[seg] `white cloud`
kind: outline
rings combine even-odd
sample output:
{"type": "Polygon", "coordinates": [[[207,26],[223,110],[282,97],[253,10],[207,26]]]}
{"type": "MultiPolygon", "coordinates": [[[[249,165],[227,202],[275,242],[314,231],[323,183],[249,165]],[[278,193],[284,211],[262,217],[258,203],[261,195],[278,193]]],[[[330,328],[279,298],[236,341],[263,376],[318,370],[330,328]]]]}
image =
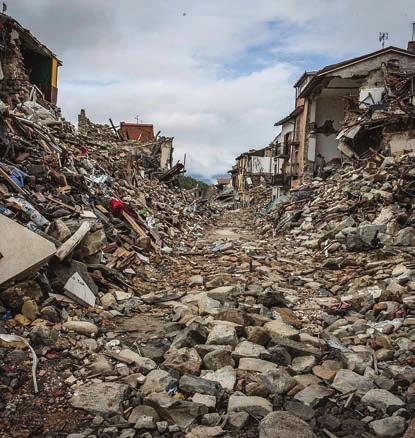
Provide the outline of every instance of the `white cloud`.
{"type": "Polygon", "coordinates": [[[330,0],[230,0],[224,1],[180,0],[122,0],[117,2],[106,0],[38,0],[32,3],[22,0],[15,0],[9,6],[9,11],[62,58],[64,65],[60,72],[59,102],[68,118],[75,121],[80,108],[86,108],[88,114],[94,121],[105,122],[109,119],[132,121],[137,114],[146,122],[151,122],[166,135],[175,136],[176,158],[181,159],[186,151],[190,171],[208,176],[227,171],[238,154],[253,147],[263,147],[271,141],[276,133],[273,123],[293,107],[293,82],[306,66],[301,60],[320,57],[334,62],[346,56],[353,56],[379,48],[377,37],[379,31],[388,31],[391,35],[390,44],[404,46],[410,30],[412,0],[399,0],[399,7],[386,0],[349,1],[330,0]]]}

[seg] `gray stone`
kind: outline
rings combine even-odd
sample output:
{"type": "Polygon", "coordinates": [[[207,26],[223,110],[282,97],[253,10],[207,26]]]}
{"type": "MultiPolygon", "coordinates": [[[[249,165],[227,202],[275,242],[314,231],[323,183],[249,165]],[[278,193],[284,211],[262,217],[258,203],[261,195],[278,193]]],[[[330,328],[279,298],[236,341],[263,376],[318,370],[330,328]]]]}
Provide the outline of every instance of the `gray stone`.
{"type": "Polygon", "coordinates": [[[399,231],[395,237],[395,245],[400,246],[415,246],[415,229],[411,227],[406,227],[399,231]]]}
{"type": "Polygon", "coordinates": [[[70,400],[70,402],[73,407],[86,410],[95,414],[102,414],[106,415],[114,413],[120,413],[122,410],[122,402],[124,399],[128,386],[123,384],[119,384],[114,382],[103,382],[101,383],[93,383],[89,385],[86,384],[77,389],[70,400]]]}
{"type": "Polygon", "coordinates": [[[88,367],[91,373],[94,374],[108,375],[112,374],[113,369],[107,358],[103,355],[97,355],[94,361],[88,367]]]}
{"type": "Polygon", "coordinates": [[[156,421],[160,418],[157,412],[150,406],[142,405],[141,405],[134,407],[134,408],[131,412],[128,418],[128,422],[134,424],[142,417],[144,416],[151,417],[156,421]]]}
{"type": "Polygon", "coordinates": [[[298,356],[293,359],[291,365],[292,370],[296,372],[297,373],[309,373],[312,369],[316,363],[316,360],[314,356],[298,356]]]}
{"type": "Polygon", "coordinates": [[[321,385],[317,384],[311,384],[296,394],[294,398],[299,401],[308,406],[313,407],[317,406],[320,402],[326,399],[332,395],[334,391],[321,385]]]}
{"type": "Polygon", "coordinates": [[[406,423],[404,418],[397,416],[389,417],[374,421],[371,422],[370,425],[371,430],[375,433],[376,436],[383,438],[398,437],[402,437],[406,427],[406,423]]]}
{"type": "Polygon", "coordinates": [[[264,327],[268,332],[271,336],[276,335],[286,337],[290,337],[295,336],[299,334],[299,331],[293,327],[288,324],[287,324],[281,320],[275,320],[269,322],[264,325],[264,327]]]}
{"type": "Polygon", "coordinates": [[[190,375],[184,375],[180,378],[179,385],[179,389],[184,392],[191,393],[197,393],[210,395],[214,396],[218,399],[220,399],[223,391],[222,386],[217,382],[199,377],[194,376],[190,375]]]}
{"type": "Polygon", "coordinates": [[[220,311],[221,307],[221,303],[217,300],[211,298],[204,293],[200,298],[199,297],[198,304],[199,314],[203,316],[204,315],[215,315],[220,311]]]}
{"type": "Polygon", "coordinates": [[[305,421],[309,421],[314,418],[315,414],[315,412],[311,407],[307,406],[302,403],[295,400],[288,400],[285,404],[285,409],[292,414],[300,418],[305,421]]]}
{"type": "Polygon", "coordinates": [[[228,414],[228,425],[232,428],[238,430],[245,428],[248,422],[250,417],[248,413],[246,412],[232,412],[228,414]]]}
{"type": "Polygon", "coordinates": [[[214,351],[213,351],[206,354],[203,359],[203,362],[206,368],[215,371],[222,368],[226,366],[230,366],[234,367],[235,363],[229,350],[219,349],[214,351]]]}
{"type": "Polygon", "coordinates": [[[230,325],[225,324],[221,325],[215,325],[209,334],[207,341],[207,344],[226,345],[237,345],[238,339],[236,333],[235,328],[230,325]]]}
{"type": "Polygon", "coordinates": [[[197,418],[207,413],[208,409],[206,406],[196,403],[188,401],[176,400],[172,398],[166,393],[151,393],[144,400],[144,404],[151,406],[155,409],[161,418],[167,421],[171,424],[176,425],[183,430],[185,430],[195,422],[197,418]]]}
{"type": "MultiPolygon", "coordinates": [[[[294,356],[305,355],[312,355],[317,357],[321,357],[321,353],[320,349],[313,347],[301,342],[295,341],[291,339],[281,336],[277,335],[273,335],[270,341],[272,345],[286,348],[289,353],[294,356]]],[[[269,348],[269,351],[272,352],[272,348],[269,348]]]]}
{"type": "Polygon", "coordinates": [[[202,417],[201,424],[208,426],[217,426],[221,421],[221,416],[219,413],[215,412],[214,413],[210,413],[206,414],[202,417]]]}
{"type": "Polygon", "coordinates": [[[187,438],[212,438],[216,437],[221,436],[225,433],[221,426],[204,426],[203,425],[192,428],[193,429],[184,436],[187,438]]]}
{"type": "Polygon", "coordinates": [[[165,361],[163,364],[164,367],[176,370],[182,374],[188,373],[189,374],[198,374],[202,364],[202,360],[196,350],[192,348],[185,347],[178,350],[173,349],[168,351],[165,355],[165,361]]]}
{"type": "Polygon", "coordinates": [[[360,236],[364,243],[368,244],[366,245],[371,245],[376,235],[380,233],[384,233],[386,229],[386,225],[370,224],[363,224],[358,227],[358,231],[360,236]]]}
{"type": "Polygon", "coordinates": [[[395,410],[398,408],[405,406],[405,403],[399,398],[393,394],[386,390],[382,389],[372,389],[365,394],[361,399],[362,403],[372,406],[381,411],[385,413],[390,413],[390,410],[395,410]]]}
{"type": "Polygon", "coordinates": [[[347,393],[351,391],[356,391],[357,394],[361,396],[365,394],[370,390],[374,388],[374,384],[371,380],[352,371],[347,369],[340,369],[337,373],[332,384],[332,387],[342,393],[347,393]]]}
{"type": "Polygon", "coordinates": [[[147,373],[157,368],[157,364],[152,360],[141,356],[137,353],[127,348],[121,350],[118,356],[121,360],[128,362],[132,362],[139,368],[140,372],[147,373]]]}
{"type": "Polygon", "coordinates": [[[188,284],[191,286],[198,285],[203,285],[203,281],[204,281],[202,276],[200,275],[193,275],[195,276],[191,276],[188,280],[188,284]]]}
{"type": "Polygon", "coordinates": [[[248,326],[244,328],[245,330],[247,340],[256,344],[265,345],[269,342],[270,338],[270,336],[267,331],[263,327],[255,326],[248,326]]]}
{"type": "Polygon", "coordinates": [[[236,372],[231,366],[227,366],[215,371],[209,371],[203,374],[203,376],[205,379],[220,383],[223,389],[227,391],[233,391],[236,381],[236,372]]]}
{"type": "Polygon", "coordinates": [[[360,374],[364,373],[367,367],[371,366],[373,359],[371,351],[365,347],[361,346],[357,346],[360,347],[360,351],[345,352],[340,355],[345,366],[345,367],[360,374]]]}
{"type": "Polygon", "coordinates": [[[231,395],[229,399],[228,406],[228,413],[233,412],[246,412],[256,418],[262,418],[264,417],[273,410],[272,405],[267,399],[261,397],[255,396],[247,396],[231,395]]]}
{"type": "Polygon", "coordinates": [[[142,415],[144,416],[139,417],[136,422],[134,428],[138,430],[152,430],[156,429],[156,426],[154,417],[150,416],[142,415]]]}
{"type": "Polygon", "coordinates": [[[104,309],[106,309],[115,304],[116,304],[116,300],[113,294],[109,292],[105,294],[100,298],[100,300],[101,304],[104,309]]]}
{"type": "Polygon", "coordinates": [[[232,354],[234,358],[238,359],[245,358],[253,358],[270,357],[269,353],[264,346],[247,341],[243,341],[238,344],[232,354]]]}
{"type": "Polygon", "coordinates": [[[214,409],[216,405],[216,397],[211,395],[197,393],[192,397],[192,401],[196,403],[202,404],[210,408],[214,409]]]}
{"type": "Polygon", "coordinates": [[[272,371],[278,371],[278,366],[274,363],[259,359],[253,358],[240,358],[238,369],[244,371],[256,372],[261,373],[266,373],[272,371]]]}
{"type": "Polygon", "coordinates": [[[313,432],[306,422],[295,416],[285,411],[276,411],[268,414],[259,424],[259,438],[316,438],[313,432]]]}
{"type": "Polygon", "coordinates": [[[147,395],[151,393],[158,392],[163,392],[177,385],[177,380],[166,371],[158,369],[152,371],[147,375],[144,383],[140,389],[140,391],[143,395],[147,395]]]}
{"type": "Polygon", "coordinates": [[[63,324],[63,328],[69,331],[71,331],[84,335],[88,336],[92,336],[98,333],[98,328],[95,324],[85,321],[79,321],[71,320],[73,321],[68,321],[63,324]]]}

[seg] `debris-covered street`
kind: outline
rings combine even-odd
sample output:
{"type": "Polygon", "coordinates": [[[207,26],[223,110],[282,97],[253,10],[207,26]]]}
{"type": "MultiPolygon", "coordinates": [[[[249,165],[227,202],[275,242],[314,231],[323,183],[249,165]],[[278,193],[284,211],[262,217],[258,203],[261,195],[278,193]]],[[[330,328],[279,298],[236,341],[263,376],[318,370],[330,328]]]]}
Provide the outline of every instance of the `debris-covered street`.
{"type": "MultiPolygon", "coordinates": [[[[382,49],[303,73],[295,83],[294,110],[274,124],[279,131],[268,146],[240,152],[227,176],[216,173],[215,185],[188,174],[188,156],[178,159],[181,143],[152,123],[115,121],[116,105],[105,105],[106,119],[97,123],[88,110],[78,109],[76,123],[65,119],[58,103],[58,75],[63,61],[7,12],[5,3],[0,18],[0,438],[375,438],[415,438],[415,41],[409,41],[407,49],[383,45],[389,34],[379,33],[382,49]]],[[[176,115],[164,125],[174,130],[181,118],[176,115]]],[[[105,80],[94,89],[117,86],[105,80]]],[[[197,154],[203,155],[203,146],[196,144],[197,154]]]]}

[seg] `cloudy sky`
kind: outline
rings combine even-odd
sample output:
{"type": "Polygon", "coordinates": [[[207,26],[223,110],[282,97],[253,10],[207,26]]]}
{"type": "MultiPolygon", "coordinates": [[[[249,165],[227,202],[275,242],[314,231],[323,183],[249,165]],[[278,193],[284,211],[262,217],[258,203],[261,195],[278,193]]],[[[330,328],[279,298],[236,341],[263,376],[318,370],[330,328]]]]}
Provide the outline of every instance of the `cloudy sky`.
{"type": "Polygon", "coordinates": [[[152,123],[163,135],[175,137],[175,159],[182,159],[187,152],[188,173],[209,179],[228,170],[238,154],[249,149],[265,147],[278,133],[273,124],[292,109],[294,93],[292,84],[306,70],[313,70],[340,60],[380,48],[378,37],[379,31],[390,32],[389,45],[405,47],[411,33],[411,24],[415,19],[415,9],[413,0],[268,0],[34,0],[6,0],[9,14],[17,19],[55,52],[64,63],[59,75],[59,103],[66,118],[75,122],[80,108],[85,108],[89,117],[95,122],[107,122],[109,117],[116,121],[133,121],[136,116],[145,123],[152,123]]]}

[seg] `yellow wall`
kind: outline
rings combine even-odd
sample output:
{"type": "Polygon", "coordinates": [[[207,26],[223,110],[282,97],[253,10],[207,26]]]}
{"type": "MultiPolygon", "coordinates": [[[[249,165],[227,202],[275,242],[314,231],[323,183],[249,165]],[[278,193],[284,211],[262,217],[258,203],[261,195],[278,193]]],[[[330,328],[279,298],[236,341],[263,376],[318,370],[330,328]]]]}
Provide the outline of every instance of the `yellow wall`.
{"type": "Polygon", "coordinates": [[[56,88],[57,88],[57,84],[58,66],[58,62],[56,58],[52,58],[51,75],[51,85],[56,88]]]}

